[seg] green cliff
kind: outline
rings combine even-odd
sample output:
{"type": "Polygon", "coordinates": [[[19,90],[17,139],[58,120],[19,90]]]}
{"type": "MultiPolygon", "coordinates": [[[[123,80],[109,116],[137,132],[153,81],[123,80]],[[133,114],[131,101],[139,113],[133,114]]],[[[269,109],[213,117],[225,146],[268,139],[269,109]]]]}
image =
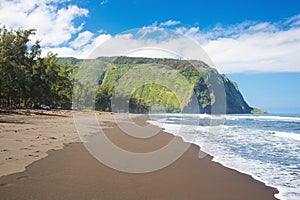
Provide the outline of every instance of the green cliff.
{"type": "MultiPolygon", "coordinates": [[[[60,62],[64,63],[67,62],[85,69],[80,74],[82,80],[89,80],[90,75],[95,76],[99,76],[95,97],[95,108],[98,110],[110,111],[112,106],[111,102],[112,96],[122,102],[129,99],[129,112],[146,112],[150,109],[153,111],[159,111],[163,109],[168,112],[178,112],[183,111],[191,104],[197,104],[200,109],[196,112],[205,113],[217,113],[212,111],[218,103],[219,95],[216,88],[223,88],[224,95],[224,112],[237,114],[254,112],[258,110],[251,107],[246,103],[236,84],[228,79],[225,75],[219,74],[216,69],[210,67],[203,62],[194,60],[181,60],[171,59],[149,58],[117,57],[100,57],[100,58],[89,60],[81,60],[73,58],[61,58],[60,62]],[[97,67],[82,67],[82,65],[92,65],[97,67]],[[195,98],[190,98],[193,93],[195,98]],[[128,88],[132,88],[132,90],[128,91],[128,88]],[[150,81],[144,81],[149,78],[150,81]],[[136,84],[138,87],[134,88],[136,84]]],[[[84,95],[81,100],[84,101],[84,95]]]]}

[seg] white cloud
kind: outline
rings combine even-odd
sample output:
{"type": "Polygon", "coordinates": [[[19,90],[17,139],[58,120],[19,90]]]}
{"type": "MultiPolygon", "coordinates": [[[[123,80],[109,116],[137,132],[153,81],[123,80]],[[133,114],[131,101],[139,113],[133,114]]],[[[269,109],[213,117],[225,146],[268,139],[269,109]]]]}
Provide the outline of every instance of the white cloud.
{"type": "Polygon", "coordinates": [[[219,25],[210,30],[200,31],[198,27],[193,27],[188,29],[183,27],[177,29],[177,32],[184,34],[198,41],[212,59],[221,73],[235,73],[252,72],[256,73],[261,72],[300,72],[300,58],[298,55],[300,51],[300,15],[298,15],[289,19],[275,23],[263,22],[244,22],[240,24],[223,27],[219,25]]]}
{"type": "Polygon", "coordinates": [[[252,35],[241,35],[238,39],[226,38],[218,39],[214,41],[209,41],[202,47],[205,49],[221,71],[225,73],[252,72],[281,72],[288,71],[293,72],[300,71],[300,59],[297,55],[300,50],[300,28],[295,30],[291,30],[274,33],[264,33],[252,35]]]}
{"type": "Polygon", "coordinates": [[[112,55],[124,55],[137,56],[160,57],[172,57],[176,58],[181,57],[188,59],[201,59],[213,66],[216,66],[221,73],[241,73],[280,72],[300,72],[300,58],[298,55],[300,51],[300,15],[289,19],[274,23],[266,22],[254,22],[248,21],[238,24],[225,27],[218,25],[211,29],[203,31],[198,27],[190,27],[192,28],[180,27],[175,29],[177,33],[186,35],[193,40],[188,40],[183,37],[174,37],[164,29],[156,22],[149,26],[141,28],[137,33],[138,37],[123,36],[122,38],[112,37],[114,41],[110,41],[111,47],[106,47],[105,50],[98,50],[97,54],[112,55]],[[209,56],[208,58],[197,44],[200,44],[209,56]]]}
{"type": "Polygon", "coordinates": [[[165,22],[161,22],[159,25],[160,27],[173,26],[178,25],[182,22],[173,20],[169,20],[165,22]]]}
{"type": "Polygon", "coordinates": [[[102,6],[106,4],[107,2],[108,4],[108,0],[102,0],[100,3],[102,6]]]}
{"type": "Polygon", "coordinates": [[[172,31],[158,27],[149,26],[138,30],[133,30],[130,32],[112,37],[96,49],[90,54],[90,58],[95,58],[101,56],[126,56],[149,57],[172,58],[197,59],[202,60],[211,65],[213,64],[201,47],[194,41],[182,35],[180,35],[174,31],[172,31]]]}
{"type": "Polygon", "coordinates": [[[292,17],[283,22],[285,25],[295,26],[299,26],[300,24],[300,14],[297,15],[292,17]]]}
{"type": "Polygon", "coordinates": [[[50,52],[56,53],[61,57],[73,57],[83,59],[90,58],[91,53],[98,47],[102,45],[105,41],[109,40],[112,36],[109,34],[101,34],[96,37],[89,40],[89,43],[83,46],[79,46],[78,48],[75,48],[71,46],[55,47],[47,47],[43,48],[43,56],[46,56],[47,52],[52,51],[50,52]]]}
{"type": "Polygon", "coordinates": [[[79,32],[82,28],[84,23],[77,25],[74,24],[74,20],[79,17],[88,15],[88,10],[78,7],[78,6],[69,4],[67,0],[2,0],[0,3],[0,20],[1,24],[5,25],[10,28],[18,29],[19,28],[30,29],[32,28],[37,29],[37,35],[32,39],[41,39],[44,46],[58,46],[62,44],[71,39],[73,35],[79,32]]]}
{"type": "Polygon", "coordinates": [[[131,57],[141,57],[158,58],[177,58],[181,57],[177,55],[172,52],[168,51],[165,50],[165,49],[150,47],[143,47],[145,48],[140,48],[134,49],[130,51],[127,51],[125,55],[131,57]]]}
{"type": "Polygon", "coordinates": [[[70,46],[74,48],[81,48],[90,42],[94,34],[92,32],[88,31],[84,31],[84,32],[79,33],[77,38],[74,41],[70,42],[70,46]]]}

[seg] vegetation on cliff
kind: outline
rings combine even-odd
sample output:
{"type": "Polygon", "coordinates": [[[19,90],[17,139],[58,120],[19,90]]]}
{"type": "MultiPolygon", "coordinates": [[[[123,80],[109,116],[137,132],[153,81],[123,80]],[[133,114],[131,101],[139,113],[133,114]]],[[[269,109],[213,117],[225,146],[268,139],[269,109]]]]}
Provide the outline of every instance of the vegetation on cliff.
{"type": "MultiPolygon", "coordinates": [[[[250,113],[253,109],[244,100],[242,95],[238,89],[237,84],[231,81],[224,75],[219,74],[216,69],[210,67],[203,62],[192,60],[180,60],[172,59],[150,58],[116,57],[101,57],[97,59],[87,60],[77,60],[73,58],[64,58],[64,62],[68,61],[79,65],[83,65],[85,70],[80,73],[81,80],[85,80],[83,84],[89,84],[90,75],[100,74],[95,94],[95,107],[97,110],[110,111],[113,106],[111,102],[113,94],[115,99],[119,99],[119,102],[126,101],[125,103],[129,104],[129,110],[124,111],[137,112],[146,112],[151,108],[152,112],[164,110],[167,112],[179,112],[184,110],[189,104],[194,103],[190,97],[194,94],[199,108],[198,112],[203,113],[212,113],[212,109],[216,101],[217,91],[214,91],[213,83],[216,82],[223,86],[225,99],[224,105],[226,113],[250,113]],[[151,79],[149,83],[145,84],[145,79],[151,79]],[[127,91],[127,88],[132,88],[132,91],[127,91]],[[118,89],[114,89],[119,82],[118,89]],[[170,81],[172,85],[168,87],[170,81]],[[140,87],[133,88],[137,85],[140,87]],[[126,79],[125,83],[122,79],[126,79]],[[117,95],[113,93],[117,91],[117,95]],[[184,86],[188,83],[189,86],[184,86]],[[147,69],[147,71],[142,70],[147,69]]],[[[80,101],[82,105],[89,105],[83,103],[86,95],[79,95],[80,101]]]]}

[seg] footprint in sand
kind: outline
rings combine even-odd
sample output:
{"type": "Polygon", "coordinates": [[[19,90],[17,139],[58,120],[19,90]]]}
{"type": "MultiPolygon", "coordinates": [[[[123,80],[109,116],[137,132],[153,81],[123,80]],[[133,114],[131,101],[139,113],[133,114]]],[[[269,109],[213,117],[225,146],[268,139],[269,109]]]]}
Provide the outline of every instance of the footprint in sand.
{"type": "Polygon", "coordinates": [[[0,183],[0,187],[6,186],[10,184],[7,183],[0,183]]]}
{"type": "Polygon", "coordinates": [[[18,180],[30,178],[29,176],[26,175],[17,177],[15,178],[18,180]]]}
{"type": "Polygon", "coordinates": [[[20,150],[33,150],[31,148],[25,147],[24,148],[20,148],[20,150]]]}

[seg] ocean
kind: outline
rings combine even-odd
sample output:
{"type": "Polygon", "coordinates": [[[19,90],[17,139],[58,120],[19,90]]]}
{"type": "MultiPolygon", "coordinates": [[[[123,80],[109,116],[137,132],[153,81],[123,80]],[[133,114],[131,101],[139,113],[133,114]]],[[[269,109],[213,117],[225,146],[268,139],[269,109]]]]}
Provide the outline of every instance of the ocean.
{"type": "Polygon", "coordinates": [[[283,200],[300,200],[300,115],[233,115],[181,114],[150,114],[151,119],[149,122],[160,127],[165,129],[165,131],[181,137],[186,141],[196,144],[201,147],[201,150],[213,156],[213,161],[220,163],[225,166],[249,175],[269,186],[276,187],[279,191],[276,197],[283,200]]]}

